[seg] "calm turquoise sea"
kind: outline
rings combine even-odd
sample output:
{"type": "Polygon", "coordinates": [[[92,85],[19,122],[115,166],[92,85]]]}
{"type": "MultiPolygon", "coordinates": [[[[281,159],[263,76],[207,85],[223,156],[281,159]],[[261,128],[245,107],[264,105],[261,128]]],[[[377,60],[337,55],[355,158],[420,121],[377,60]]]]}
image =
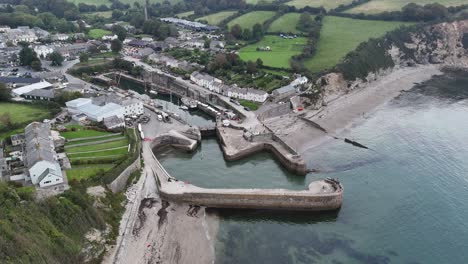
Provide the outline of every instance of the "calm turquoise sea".
{"type": "Polygon", "coordinates": [[[165,168],[177,177],[205,187],[251,187],[304,189],[310,181],[328,176],[341,179],[345,189],[343,206],[339,211],[326,213],[299,213],[287,212],[223,210],[219,212],[222,218],[216,245],[217,256],[216,263],[424,263],[468,263],[468,257],[468,133],[468,73],[449,73],[420,85],[384,106],[362,123],[357,125],[344,135],[367,146],[370,150],[357,148],[336,139],[304,153],[309,167],[321,169],[322,173],[301,177],[287,173],[267,154],[260,154],[246,160],[235,162],[225,162],[216,140],[205,140],[195,154],[185,154],[167,150],[158,154],[165,168]]]}

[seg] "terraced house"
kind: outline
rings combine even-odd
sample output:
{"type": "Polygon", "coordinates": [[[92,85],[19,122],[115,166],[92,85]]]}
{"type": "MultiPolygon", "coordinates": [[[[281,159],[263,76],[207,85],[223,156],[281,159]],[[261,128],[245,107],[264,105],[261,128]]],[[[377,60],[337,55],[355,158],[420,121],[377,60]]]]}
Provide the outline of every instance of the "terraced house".
{"type": "Polygon", "coordinates": [[[45,187],[63,183],[63,177],[60,165],[57,159],[57,155],[54,148],[54,143],[51,134],[50,125],[47,123],[34,122],[25,127],[25,139],[26,163],[29,175],[25,180],[31,180],[32,183],[41,187],[45,187]]]}

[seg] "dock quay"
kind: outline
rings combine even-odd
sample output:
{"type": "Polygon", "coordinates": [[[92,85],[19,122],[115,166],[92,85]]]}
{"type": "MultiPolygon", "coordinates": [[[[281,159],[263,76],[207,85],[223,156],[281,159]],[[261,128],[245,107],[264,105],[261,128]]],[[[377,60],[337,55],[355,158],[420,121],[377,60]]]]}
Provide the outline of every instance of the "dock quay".
{"type": "Polygon", "coordinates": [[[178,180],[169,174],[159,162],[153,152],[153,148],[157,148],[161,141],[155,139],[152,143],[144,142],[143,155],[146,163],[150,164],[156,180],[161,198],[174,202],[181,203],[204,206],[214,208],[232,208],[255,209],[287,210],[294,211],[319,211],[336,210],[340,208],[342,204],[343,188],[339,182],[331,180],[321,180],[312,182],[307,189],[298,191],[283,189],[241,189],[203,188],[178,180]]]}

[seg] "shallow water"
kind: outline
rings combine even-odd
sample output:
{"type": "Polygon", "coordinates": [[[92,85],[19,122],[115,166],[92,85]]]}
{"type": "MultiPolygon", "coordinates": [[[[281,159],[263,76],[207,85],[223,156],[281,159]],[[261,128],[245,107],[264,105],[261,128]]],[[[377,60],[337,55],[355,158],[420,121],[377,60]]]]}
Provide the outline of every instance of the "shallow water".
{"type": "Polygon", "coordinates": [[[304,189],[310,181],[325,177],[335,177],[341,180],[345,189],[343,206],[339,211],[326,213],[290,213],[253,210],[249,211],[220,210],[221,222],[216,245],[217,263],[466,263],[468,253],[465,249],[468,242],[468,158],[468,103],[459,95],[468,89],[468,80],[462,76],[447,75],[443,78],[435,79],[423,85],[432,87],[430,92],[418,88],[381,107],[373,116],[351,129],[345,136],[368,146],[370,150],[357,148],[338,140],[334,140],[307,152],[304,156],[310,168],[318,168],[325,172],[301,177],[288,174],[267,154],[259,154],[250,159],[232,163],[223,161],[219,147],[214,140],[204,141],[201,148],[194,154],[177,155],[169,151],[159,154],[163,165],[176,177],[207,187],[282,187],[294,189],[304,189]],[[437,92],[437,88],[447,88],[437,92]]]}

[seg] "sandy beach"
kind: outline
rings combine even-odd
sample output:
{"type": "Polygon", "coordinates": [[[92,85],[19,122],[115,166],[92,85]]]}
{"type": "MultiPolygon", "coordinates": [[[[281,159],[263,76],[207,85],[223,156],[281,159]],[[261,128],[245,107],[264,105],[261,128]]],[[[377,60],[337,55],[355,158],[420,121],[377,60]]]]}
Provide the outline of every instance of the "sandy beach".
{"type": "Polygon", "coordinates": [[[127,191],[128,203],[120,225],[119,236],[115,246],[110,247],[102,263],[108,264],[115,263],[127,264],[148,263],[214,263],[215,254],[214,249],[214,240],[216,236],[218,225],[218,219],[216,215],[206,211],[204,207],[196,207],[171,203],[161,200],[158,195],[156,183],[151,165],[146,164],[139,181],[127,191]]]}
{"type": "Polygon", "coordinates": [[[327,130],[328,134],[322,133],[315,133],[315,136],[299,143],[302,147],[300,152],[302,153],[308,149],[313,148],[330,139],[349,130],[352,127],[358,124],[374,113],[378,108],[396,97],[403,91],[410,90],[415,84],[429,80],[432,76],[442,74],[437,65],[420,65],[413,67],[401,68],[397,69],[375,81],[370,83],[363,87],[342,95],[327,103],[327,105],[316,111],[309,111],[304,117],[315,122],[327,130]]]}

